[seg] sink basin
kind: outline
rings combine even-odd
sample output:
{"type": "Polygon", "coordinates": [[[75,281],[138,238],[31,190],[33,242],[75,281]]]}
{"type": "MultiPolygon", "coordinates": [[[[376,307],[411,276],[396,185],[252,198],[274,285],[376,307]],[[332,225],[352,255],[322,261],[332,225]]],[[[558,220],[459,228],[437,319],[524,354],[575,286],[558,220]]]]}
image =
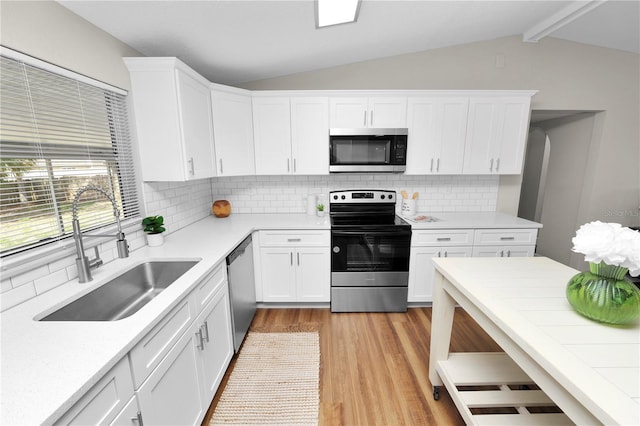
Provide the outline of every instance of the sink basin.
{"type": "Polygon", "coordinates": [[[44,317],[39,321],[115,321],[129,316],[135,313],[175,281],[198,262],[196,261],[150,261],[134,266],[100,287],[44,317]]]}

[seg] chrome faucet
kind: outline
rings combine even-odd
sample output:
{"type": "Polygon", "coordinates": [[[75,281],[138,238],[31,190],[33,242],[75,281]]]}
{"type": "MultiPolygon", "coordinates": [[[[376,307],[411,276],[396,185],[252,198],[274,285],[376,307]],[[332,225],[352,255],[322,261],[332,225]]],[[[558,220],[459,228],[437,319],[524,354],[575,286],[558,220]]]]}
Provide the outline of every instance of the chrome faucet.
{"type": "Polygon", "coordinates": [[[120,215],[117,205],[113,197],[101,188],[93,185],[89,185],[79,189],[75,194],[72,205],[72,219],[73,233],[77,254],[76,263],[78,274],[79,282],[84,283],[92,280],[90,268],[98,267],[104,263],[100,258],[98,248],[94,247],[96,258],[89,260],[85,254],[82,239],[83,236],[78,218],[78,201],[80,196],[85,192],[91,190],[96,191],[104,195],[111,203],[113,207],[113,212],[116,219],[117,229],[117,234],[113,235],[101,234],[85,235],[85,237],[116,237],[117,243],[118,258],[125,258],[129,256],[129,247],[121,228],[120,215]]]}

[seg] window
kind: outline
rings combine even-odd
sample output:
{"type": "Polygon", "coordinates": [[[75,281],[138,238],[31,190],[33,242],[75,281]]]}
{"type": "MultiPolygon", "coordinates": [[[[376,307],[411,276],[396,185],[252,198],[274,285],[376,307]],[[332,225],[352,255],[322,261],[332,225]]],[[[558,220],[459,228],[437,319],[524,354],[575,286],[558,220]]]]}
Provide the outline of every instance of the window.
{"type": "MultiPolygon", "coordinates": [[[[68,237],[72,234],[71,207],[75,192],[87,185],[96,185],[114,196],[122,219],[140,217],[139,206],[126,104],[126,93],[114,88],[110,90],[103,84],[89,84],[86,77],[70,78],[73,73],[63,70],[66,76],[2,55],[0,68],[0,256],[4,257],[68,237]]],[[[82,229],[91,229],[116,223],[112,205],[104,196],[95,191],[87,191],[80,197],[78,215],[82,229]]]]}

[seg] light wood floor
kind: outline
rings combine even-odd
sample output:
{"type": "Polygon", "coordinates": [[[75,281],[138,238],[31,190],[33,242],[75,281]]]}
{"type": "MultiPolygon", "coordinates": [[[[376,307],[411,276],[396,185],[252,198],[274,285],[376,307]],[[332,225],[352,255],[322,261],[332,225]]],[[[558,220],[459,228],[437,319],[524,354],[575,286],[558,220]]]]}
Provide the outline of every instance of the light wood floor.
{"type": "MultiPolygon", "coordinates": [[[[320,402],[319,425],[449,425],[464,424],[446,391],[441,392],[439,401],[435,401],[432,396],[432,387],[428,379],[428,369],[431,321],[431,308],[410,308],[407,313],[345,313],[333,314],[327,309],[259,309],[252,323],[251,330],[260,331],[319,331],[321,359],[320,374],[320,402]]],[[[497,351],[501,350],[462,309],[456,309],[451,348],[455,352],[497,351]]],[[[205,418],[203,425],[208,423],[235,363],[235,356],[205,418]]]]}

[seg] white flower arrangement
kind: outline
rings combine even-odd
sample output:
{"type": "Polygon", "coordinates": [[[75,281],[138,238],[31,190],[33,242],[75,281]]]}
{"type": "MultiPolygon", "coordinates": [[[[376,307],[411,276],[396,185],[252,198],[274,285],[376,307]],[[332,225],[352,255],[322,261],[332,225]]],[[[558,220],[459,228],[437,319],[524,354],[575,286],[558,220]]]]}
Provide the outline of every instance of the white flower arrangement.
{"type": "Polygon", "coordinates": [[[640,232],[634,231],[617,223],[604,223],[599,221],[595,221],[583,225],[577,230],[576,235],[572,240],[573,246],[573,251],[585,254],[585,261],[589,262],[598,263],[604,262],[604,264],[624,267],[629,269],[630,275],[635,276],[640,275],[640,232]]]}

